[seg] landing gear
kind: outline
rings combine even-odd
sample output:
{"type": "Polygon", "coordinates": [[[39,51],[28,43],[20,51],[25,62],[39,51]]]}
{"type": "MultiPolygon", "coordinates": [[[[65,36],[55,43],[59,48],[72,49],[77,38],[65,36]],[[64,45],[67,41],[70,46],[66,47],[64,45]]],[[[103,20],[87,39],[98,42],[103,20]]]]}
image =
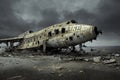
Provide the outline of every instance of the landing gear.
{"type": "MultiPolygon", "coordinates": [[[[83,50],[83,48],[82,49],[83,45],[82,44],[79,44],[79,52],[80,54],[85,54],[86,53],[85,50],[83,50]]],[[[84,45],[85,46],[85,45],[84,45]]]]}
{"type": "Polygon", "coordinates": [[[77,52],[75,50],[75,46],[72,46],[72,48],[71,52],[77,52]]]}
{"type": "Polygon", "coordinates": [[[43,53],[46,53],[46,45],[47,41],[45,41],[47,40],[43,41],[43,53]]]}
{"type": "Polygon", "coordinates": [[[80,52],[83,51],[82,46],[82,44],[79,44],[79,48],[80,52]]]}

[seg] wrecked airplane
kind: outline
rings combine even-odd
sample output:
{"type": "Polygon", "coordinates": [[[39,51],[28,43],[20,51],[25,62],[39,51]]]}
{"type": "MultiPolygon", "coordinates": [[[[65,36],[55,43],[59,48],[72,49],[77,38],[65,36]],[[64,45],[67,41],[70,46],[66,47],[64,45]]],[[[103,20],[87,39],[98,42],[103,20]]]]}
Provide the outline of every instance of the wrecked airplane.
{"type": "Polygon", "coordinates": [[[97,29],[97,27],[90,25],[82,24],[78,24],[75,20],[71,20],[69,21],[68,21],[58,24],[53,25],[43,29],[36,32],[30,31],[28,31],[16,37],[3,39],[0,39],[0,43],[5,43],[5,44],[13,49],[14,48],[19,50],[30,49],[38,49],[44,51],[42,52],[47,52],[45,51],[53,49],[57,49],[60,48],[58,49],[64,48],[70,46],[80,45],[80,49],[83,42],[84,43],[88,41],[91,41],[96,39],[99,33],[103,33],[97,29]],[[19,42],[19,45],[15,46],[14,45],[15,42],[19,42]]]}

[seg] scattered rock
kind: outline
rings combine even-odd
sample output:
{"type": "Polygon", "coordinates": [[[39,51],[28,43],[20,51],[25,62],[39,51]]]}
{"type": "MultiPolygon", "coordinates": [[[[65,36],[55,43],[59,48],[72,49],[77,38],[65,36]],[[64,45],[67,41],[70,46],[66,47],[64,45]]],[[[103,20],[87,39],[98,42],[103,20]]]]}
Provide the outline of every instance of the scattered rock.
{"type": "Polygon", "coordinates": [[[70,72],[73,70],[68,70],[70,72]]]}
{"type": "Polygon", "coordinates": [[[120,67],[120,63],[117,63],[112,66],[119,67],[120,67]]]}
{"type": "Polygon", "coordinates": [[[57,76],[61,77],[63,74],[61,73],[57,76]]]}
{"type": "Polygon", "coordinates": [[[118,57],[120,56],[120,54],[116,54],[113,56],[118,57]]]}
{"type": "Polygon", "coordinates": [[[106,64],[111,64],[116,62],[116,59],[111,59],[109,60],[104,60],[103,63],[106,64]]]}
{"type": "Polygon", "coordinates": [[[93,61],[97,63],[99,63],[101,60],[101,56],[97,57],[93,57],[93,61]]]}
{"type": "Polygon", "coordinates": [[[91,51],[93,51],[95,50],[91,48],[91,51]]]}
{"type": "Polygon", "coordinates": [[[90,60],[88,59],[83,59],[87,62],[90,60]]]}
{"type": "Polygon", "coordinates": [[[58,70],[62,70],[66,68],[62,67],[59,66],[55,68],[58,70]]]}
{"type": "Polygon", "coordinates": [[[72,61],[83,61],[85,59],[81,57],[77,57],[72,59],[74,60],[72,61]]]}
{"type": "Polygon", "coordinates": [[[106,55],[108,56],[103,57],[103,60],[110,60],[111,58],[111,56],[106,55]]]}
{"type": "Polygon", "coordinates": [[[9,54],[8,57],[12,57],[13,56],[9,54]]]}
{"type": "Polygon", "coordinates": [[[82,73],[85,72],[81,70],[78,72],[82,73]]]}
{"type": "Polygon", "coordinates": [[[21,76],[14,76],[7,79],[8,80],[18,80],[19,78],[19,80],[23,77],[21,76]]]}
{"type": "Polygon", "coordinates": [[[33,58],[35,56],[29,56],[29,58],[33,58]]]}

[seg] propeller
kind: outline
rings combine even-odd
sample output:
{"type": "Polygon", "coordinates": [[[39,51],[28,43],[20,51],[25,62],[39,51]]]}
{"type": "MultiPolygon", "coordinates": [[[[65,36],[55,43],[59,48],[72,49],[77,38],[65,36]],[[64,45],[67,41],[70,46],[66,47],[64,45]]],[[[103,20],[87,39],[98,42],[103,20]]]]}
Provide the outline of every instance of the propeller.
{"type": "Polygon", "coordinates": [[[102,35],[103,33],[100,29],[98,32],[102,35]]]}
{"type": "Polygon", "coordinates": [[[97,35],[101,34],[102,36],[102,31],[97,29],[97,27],[95,27],[94,30],[95,34],[97,35]]]}

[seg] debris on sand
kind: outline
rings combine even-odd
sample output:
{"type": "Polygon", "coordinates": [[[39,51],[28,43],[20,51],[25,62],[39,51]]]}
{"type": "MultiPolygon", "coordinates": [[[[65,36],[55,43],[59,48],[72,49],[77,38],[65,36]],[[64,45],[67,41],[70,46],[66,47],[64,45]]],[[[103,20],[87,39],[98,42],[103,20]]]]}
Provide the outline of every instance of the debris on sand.
{"type": "Polygon", "coordinates": [[[109,55],[105,56],[104,55],[103,60],[110,60],[111,58],[110,54],[109,56],[107,56],[109,55]]]}
{"type": "Polygon", "coordinates": [[[87,59],[83,59],[87,62],[90,61],[90,60],[86,58],[87,59]]]}
{"type": "Polygon", "coordinates": [[[120,54],[116,54],[113,56],[118,57],[120,56],[120,54]]]}
{"type": "Polygon", "coordinates": [[[19,80],[17,79],[22,80],[21,78],[23,77],[19,75],[18,76],[14,76],[7,79],[8,80],[19,80]]]}
{"type": "Polygon", "coordinates": [[[82,57],[60,57],[60,60],[67,61],[84,61],[84,58],[82,57]]]}
{"type": "Polygon", "coordinates": [[[99,63],[101,60],[101,56],[97,56],[99,57],[93,57],[93,61],[96,63],[99,63]]]}
{"type": "Polygon", "coordinates": [[[109,64],[116,63],[116,59],[110,59],[108,60],[104,60],[103,63],[105,64],[109,64]]]}
{"type": "Polygon", "coordinates": [[[91,51],[93,51],[95,50],[91,48],[91,51]]]}
{"type": "Polygon", "coordinates": [[[120,63],[115,63],[117,64],[113,64],[114,67],[120,67],[120,63]]]}

